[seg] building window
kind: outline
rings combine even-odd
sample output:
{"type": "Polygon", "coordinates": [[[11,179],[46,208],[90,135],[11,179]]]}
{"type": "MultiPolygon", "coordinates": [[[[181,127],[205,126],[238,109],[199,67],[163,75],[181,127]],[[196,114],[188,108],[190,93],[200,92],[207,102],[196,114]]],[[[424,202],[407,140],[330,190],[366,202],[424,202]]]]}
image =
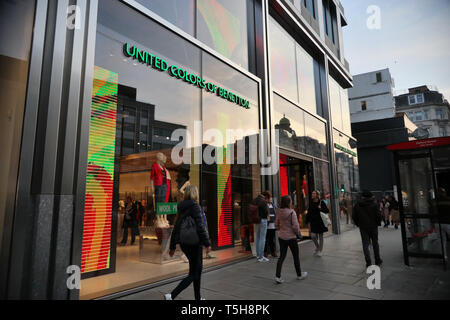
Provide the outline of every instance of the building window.
{"type": "Polygon", "coordinates": [[[270,65],[272,77],[271,76],[273,87],[284,96],[298,103],[297,73],[296,75],[296,45],[294,39],[272,18],[269,19],[269,30],[270,44],[269,48],[270,52],[270,65]],[[279,49],[283,47],[283,51],[279,49]]]}
{"type": "Polygon", "coordinates": [[[99,1],[97,24],[90,124],[86,178],[83,233],[81,240],[81,271],[83,277],[80,294],[81,299],[88,296],[93,298],[124,289],[117,284],[131,285],[139,281],[149,283],[173,277],[175,270],[167,268],[166,261],[184,271],[187,267],[180,259],[181,252],[175,253],[174,260],[163,254],[164,246],[161,241],[169,237],[167,232],[175,223],[177,202],[181,201],[183,191],[188,185],[200,187],[200,202],[204,206],[213,248],[228,250],[227,248],[241,245],[241,226],[250,201],[256,197],[260,184],[260,167],[255,155],[250,163],[250,141],[258,143],[259,116],[258,112],[259,90],[258,83],[125,4],[117,1],[99,1]],[[248,99],[246,109],[228,99],[224,99],[200,89],[199,76],[206,83],[213,83],[236,96],[248,99]],[[126,233],[120,236],[126,212],[133,212],[132,221],[125,221],[125,226],[139,227],[140,246],[120,246],[118,242],[129,243],[126,233]],[[170,70],[158,73],[142,56],[147,57],[150,53],[169,66],[176,66],[178,77],[171,77],[170,70]],[[149,270],[141,273],[129,268],[128,254],[134,255],[136,267],[149,270]],[[187,134],[196,131],[195,123],[202,120],[199,142],[187,134]],[[179,129],[183,137],[183,145],[170,139],[172,132],[179,129]],[[104,287],[89,286],[93,277],[98,277],[99,281],[110,280],[104,287]],[[189,85],[180,79],[188,74],[197,80],[197,86],[189,85]],[[191,163],[198,151],[202,152],[204,146],[208,153],[203,162],[201,156],[191,163]],[[184,159],[180,159],[181,154],[172,149],[178,144],[182,149],[184,159]],[[227,135],[227,129],[233,130],[234,135],[227,135]],[[222,136],[227,138],[226,144],[222,143],[222,136]],[[136,208],[140,216],[135,216],[136,208]]]}
{"type": "Polygon", "coordinates": [[[376,74],[376,82],[378,83],[382,82],[382,76],[381,72],[377,73],[376,74]]]}
{"type": "Polygon", "coordinates": [[[420,121],[424,120],[422,118],[422,112],[415,112],[415,115],[416,121],[420,121]]]}
{"type": "Polygon", "coordinates": [[[429,111],[425,110],[427,111],[424,111],[424,120],[429,120],[429,111]]]}
{"type": "Polygon", "coordinates": [[[147,0],[137,0],[137,2],[148,8],[152,11],[189,34],[195,36],[195,0],[186,0],[182,1],[172,0],[159,1],[147,0]]]}
{"type": "Polygon", "coordinates": [[[248,7],[247,1],[235,0],[197,0],[197,38],[204,43],[247,70],[249,66],[248,30],[248,26],[252,24],[247,15],[248,7]]]}
{"type": "Polygon", "coordinates": [[[297,62],[297,74],[298,80],[299,102],[300,106],[306,110],[314,114],[317,112],[316,91],[315,71],[317,63],[303,48],[296,44],[297,62]]]}
{"type": "Polygon", "coordinates": [[[416,100],[418,104],[424,103],[424,96],[423,94],[419,94],[417,95],[416,96],[416,100]]]}
{"type": "Polygon", "coordinates": [[[315,0],[304,0],[302,1],[304,6],[309,12],[314,19],[316,18],[315,13],[315,0]]]}
{"type": "Polygon", "coordinates": [[[362,111],[366,111],[367,109],[367,102],[365,101],[361,101],[361,109],[362,111]]]}
{"type": "Polygon", "coordinates": [[[336,8],[332,1],[328,0],[323,0],[324,27],[325,31],[325,32],[330,39],[332,40],[333,44],[336,44],[337,27],[336,14],[336,8]]]}
{"type": "Polygon", "coordinates": [[[412,112],[407,112],[407,114],[408,118],[412,121],[414,121],[414,113],[412,112]]]}
{"type": "Polygon", "coordinates": [[[424,103],[424,95],[422,94],[418,94],[416,95],[412,95],[408,96],[409,104],[410,105],[412,105],[424,103]]]}
{"type": "Polygon", "coordinates": [[[446,129],[444,127],[440,127],[439,130],[439,136],[441,137],[445,137],[446,135],[446,129]]]}
{"type": "Polygon", "coordinates": [[[439,119],[443,119],[443,113],[442,109],[436,109],[436,118],[439,119]]]}

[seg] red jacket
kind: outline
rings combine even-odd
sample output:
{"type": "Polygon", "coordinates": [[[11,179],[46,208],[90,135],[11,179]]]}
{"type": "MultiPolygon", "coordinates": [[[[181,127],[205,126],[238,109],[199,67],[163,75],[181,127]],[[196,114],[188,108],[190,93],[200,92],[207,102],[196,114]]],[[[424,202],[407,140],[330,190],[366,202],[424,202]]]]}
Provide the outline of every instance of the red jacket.
{"type": "MultiPolygon", "coordinates": [[[[153,180],[155,186],[161,186],[163,182],[163,176],[161,167],[155,162],[152,167],[151,174],[151,180],[153,180]]],[[[166,179],[167,177],[167,171],[166,173],[166,179]]],[[[164,170],[166,170],[164,166],[164,170]]]]}

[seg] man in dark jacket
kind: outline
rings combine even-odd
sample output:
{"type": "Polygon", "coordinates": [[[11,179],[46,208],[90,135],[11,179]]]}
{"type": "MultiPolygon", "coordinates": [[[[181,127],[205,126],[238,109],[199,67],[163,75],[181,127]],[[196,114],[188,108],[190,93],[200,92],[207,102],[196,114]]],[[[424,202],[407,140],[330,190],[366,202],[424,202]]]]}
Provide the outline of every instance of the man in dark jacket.
{"type": "Polygon", "coordinates": [[[376,265],[381,266],[382,262],[379,251],[378,236],[378,228],[381,224],[381,216],[379,212],[372,193],[369,191],[364,191],[362,194],[361,199],[355,206],[353,212],[353,220],[356,226],[360,228],[360,230],[365,258],[367,267],[372,265],[369,247],[371,241],[373,247],[376,265]]]}

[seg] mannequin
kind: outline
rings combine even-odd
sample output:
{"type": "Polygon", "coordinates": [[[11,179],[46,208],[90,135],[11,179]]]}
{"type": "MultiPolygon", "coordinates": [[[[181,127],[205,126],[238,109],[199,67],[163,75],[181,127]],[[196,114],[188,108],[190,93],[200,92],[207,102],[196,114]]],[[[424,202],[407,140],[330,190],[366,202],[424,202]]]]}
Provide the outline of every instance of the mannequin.
{"type": "MultiPolygon", "coordinates": [[[[156,210],[156,203],[161,202],[167,203],[168,199],[167,195],[170,194],[170,176],[169,171],[165,168],[165,164],[167,160],[167,158],[164,154],[159,152],[156,156],[157,160],[152,166],[151,177],[151,187],[154,192],[153,197],[153,205],[156,210]]],[[[156,220],[157,218],[156,225],[159,228],[168,228],[170,227],[169,223],[167,219],[167,215],[156,215],[156,220]]]]}

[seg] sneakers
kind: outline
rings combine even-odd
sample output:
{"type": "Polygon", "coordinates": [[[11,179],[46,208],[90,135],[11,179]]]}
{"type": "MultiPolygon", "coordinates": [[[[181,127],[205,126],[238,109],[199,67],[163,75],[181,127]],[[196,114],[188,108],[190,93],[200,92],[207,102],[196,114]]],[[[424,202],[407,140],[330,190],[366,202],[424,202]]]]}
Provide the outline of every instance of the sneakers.
{"type": "Polygon", "coordinates": [[[280,284],[284,283],[284,280],[280,278],[276,277],[275,279],[276,283],[280,284]]]}
{"type": "Polygon", "coordinates": [[[268,260],[266,257],[262,257],[264,258],[258,259],[258,262],[269,262],[269,258],[268,260]]]}
{"type": "Polygon", "coordinates": [[[305,280],[303,279],[307,278],[308,273],[306,272],[301,272],[301,276],[299,276],[298,275],[297,280],[305,280]]]}
{"type": "Polygon", "coordinates": [[[313,252],[313,256],[317,256],[317,255],[319,251],[317,250],[316,250],[313,252]]]}
{"type": "Polygon", "coordinates": [[[166,301],[167,300],[173,300],[171,294],[169,293],[164,295],[166,301]]]}
{"type": "Polygon", "coordinates": [[[318,257],[322,257],[323,256],[323,252],[321,251],[320,250],[317,254],[318,257]]]}

